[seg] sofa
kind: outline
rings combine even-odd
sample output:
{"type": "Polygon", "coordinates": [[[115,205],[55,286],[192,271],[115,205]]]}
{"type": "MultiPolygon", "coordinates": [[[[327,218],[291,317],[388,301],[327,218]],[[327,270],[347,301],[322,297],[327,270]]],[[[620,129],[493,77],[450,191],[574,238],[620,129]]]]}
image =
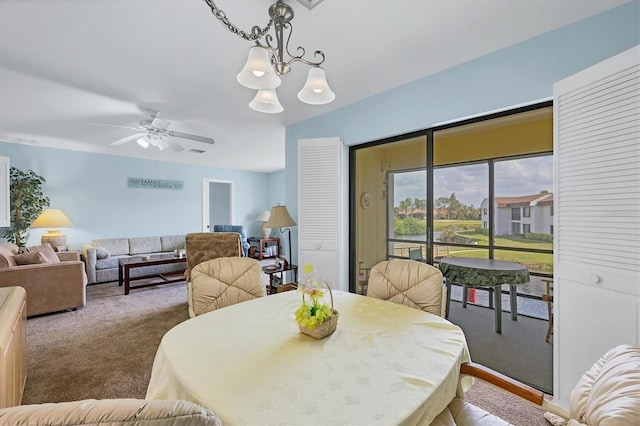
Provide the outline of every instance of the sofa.
{"type": "MultiPolygon", "coordinates": [[[[169,236],[124,238],[96,239],[82,246],[82,253],[85,264],[87,278],[89,284],[118,281],[119,259],[125,257],[174,253],[175,250],[185,249],[185,235],[171,235],[169,236]]],[[[151,266],[133,269],[131,273],[131,278],[164,273],[172,273],[184,271],[186,266],[181,263],[164,265],[151,266]]]]}
{"type": "Polygon", "coordinates": [[[25,288],[27,295],[27,315],[30,316],[61,311],[85,306],[87,278],[84,265],[80,258],[80,253],[76,251],[66,252],[55,252],[49,244],[45,244],[21,249],[11,243],[3,242],[0,246],[0,287],[6,287],[19,286],[25,288]]]}

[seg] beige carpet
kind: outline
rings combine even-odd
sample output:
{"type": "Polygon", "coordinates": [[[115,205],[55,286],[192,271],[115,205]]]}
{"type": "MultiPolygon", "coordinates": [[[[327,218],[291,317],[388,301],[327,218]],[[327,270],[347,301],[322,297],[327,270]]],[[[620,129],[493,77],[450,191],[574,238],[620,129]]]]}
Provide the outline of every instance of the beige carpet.
{"type": "MultiPolygon", "coordinates": [[[[176,324],[188,319],[186,285],[181,283],[135,290],[125,297],[116,282],[87,286],[87,306],[80,310],[30,318],[27,323],[28,343],[27,382],[22,404],[68,401],[90,398],[144,398],[156,350],[163,335],[176,324]]],[[[491,386],[477,382],[466,395],[468,400],[500,416],[517,426],[547,425],[541,411],[516,397],[498,392],[491,386]]]]}

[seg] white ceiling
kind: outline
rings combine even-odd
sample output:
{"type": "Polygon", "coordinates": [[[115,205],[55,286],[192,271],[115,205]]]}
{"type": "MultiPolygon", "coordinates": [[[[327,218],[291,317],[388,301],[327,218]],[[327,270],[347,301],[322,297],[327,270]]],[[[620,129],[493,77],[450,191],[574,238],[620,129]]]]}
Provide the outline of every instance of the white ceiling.
{"type": "MultiPolygon", "coordinates": [[[[297,63],[277,90],[285,112],[273,115],[259,113],[247,108],[254,92],[237,84],[234,76],[243,67],[250,44],[232,33],[214,17],[204,0],[0,0],[0,141],[24,143],[111,154],[208,165],[218,167],[265,172],[284,169],[284,131],[285,127],[481,56],[628,2],[617,0],[325,0],[311,10],[296,2],[288,0],[295,12],[292,50],[300,44],[310,53],[321,49],[326,55],[325,70],[337,100],[325,106],[309,106],[298,101],[295,95],[305,82],[307,66],[297,63]],[[144,150],[133,142],[117,147],[108,144],[135,131],[86,123],[96,122],[135,126],[148,107],[160,111],[162,117],[172,122],[171,129],[215,138],[215,146],[178,139],[185,147],[207,150],[203,153],[144,150]]],[[[216,0],[216,5],[226,13],[229,20],[247,32],[254,25],[265,26],[268,20],[267,7],[276,0],[216,0]]]]}

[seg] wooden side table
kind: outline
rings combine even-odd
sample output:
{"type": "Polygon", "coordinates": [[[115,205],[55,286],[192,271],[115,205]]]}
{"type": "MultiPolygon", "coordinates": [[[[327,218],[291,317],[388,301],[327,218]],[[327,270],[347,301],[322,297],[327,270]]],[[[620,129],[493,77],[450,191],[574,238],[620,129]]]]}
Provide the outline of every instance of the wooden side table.
{"type": "Polygon", "coordinates": [[[265,258],[274,258],[280,255],[280,238],[269,238],[251,237],[246,240],[249,244],[256,247],[257,244],[257,254],[250,257],[252,257],[261,260],[265,258]],[[275,247],[275,253],[271,255],[265,255],[264,252],[269,247],[275,247]]]}
{"type": "Polygon", "coordinates": [[[281,284],[285,284],[283,281],[284,273],[292,270],[294,277],[294,282],[297,282],[298,278],[298,265],[288,265],[286,268],[284,267],[275,268],[273,265],[268,265],[262,267],[263,272],[269,276],[269,284],[267,288],[269,294],[273,294],[277,293],[278,289],[274,282],[274,275],[279,274],[281,284]]]}

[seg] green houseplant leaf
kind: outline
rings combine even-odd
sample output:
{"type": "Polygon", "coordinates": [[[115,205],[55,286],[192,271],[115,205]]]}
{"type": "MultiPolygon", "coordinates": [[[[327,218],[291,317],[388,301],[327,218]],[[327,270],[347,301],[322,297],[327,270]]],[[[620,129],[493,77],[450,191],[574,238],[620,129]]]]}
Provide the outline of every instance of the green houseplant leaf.
{"type": "Polygon", "coordinates": [[[25,245],[29,236],[29,228],[31,224],[38,216],[44,208],[49,206],[49,198],[45,196],[42,191],[42,185],[47,181],[31,170],[24,172],[14,167],[10,167],[10,218],[11,222],[9,227],[0,228],[0,236],[21,247],[25,245]]]}

